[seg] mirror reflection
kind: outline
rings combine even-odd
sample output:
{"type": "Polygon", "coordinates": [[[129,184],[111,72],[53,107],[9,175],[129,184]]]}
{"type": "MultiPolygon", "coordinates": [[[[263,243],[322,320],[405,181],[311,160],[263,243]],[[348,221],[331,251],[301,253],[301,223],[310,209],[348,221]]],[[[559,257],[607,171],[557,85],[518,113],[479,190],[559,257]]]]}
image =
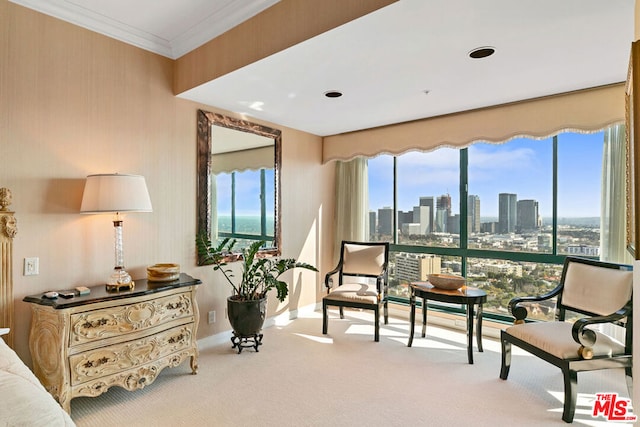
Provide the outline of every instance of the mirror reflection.
{"type": "MultiPolygon", "coordinates": [[[[279,159],[281,135],[280,131],[250,122],[200,110],[198,118],[198,236],[205,232],[215,244],[227,237],[238,240],[234,250],[239,250],[257,240],[267,241],[262,254],[279,255],[279,159]]],[[[198,264],[202,266],[202,260],[198,258],[198,264]]]]}

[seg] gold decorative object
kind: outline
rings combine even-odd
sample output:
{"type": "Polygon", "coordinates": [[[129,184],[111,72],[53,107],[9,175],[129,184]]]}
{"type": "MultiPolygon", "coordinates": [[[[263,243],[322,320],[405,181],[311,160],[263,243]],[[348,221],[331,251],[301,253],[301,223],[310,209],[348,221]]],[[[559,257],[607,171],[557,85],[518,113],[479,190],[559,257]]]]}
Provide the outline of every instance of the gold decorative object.
{"type": "Polygon", "coordinates": [[[16,235],[18,230],[17,223],[14,213],[9,211],[8,208],[12,201],[12,196],[11,191],[7,188],[0,188],[0,273],[0,310],[0,327],[9,328],[10,332],[2,337],[10,347],[13,347],[13,341],[14,333],[13,329],[14,321],[13,270],[13,240],[16,235]]]}
{"type": "Polygon", "coordinates": [[[11,191],[7,188],[0,188],[0,211],[8,211],[8,206],[10,206],[12,202],[12,195],[11,191]]]}
{"type": "Polygon", "coordinates": [[[463,277],[454,275],[442,274],[428,274],[428,281],[435,287],[440,289],[449,290],[455,290],[461,288],[465,283],[466,279],[463,277]]]}
{"type": "Polygon", "coordinates": [[[176,280],[180,277],[180,265],[172,263],[160,263],[147,267],[147,277],[149,281],[156,282],[166,282],[176,280]]]}

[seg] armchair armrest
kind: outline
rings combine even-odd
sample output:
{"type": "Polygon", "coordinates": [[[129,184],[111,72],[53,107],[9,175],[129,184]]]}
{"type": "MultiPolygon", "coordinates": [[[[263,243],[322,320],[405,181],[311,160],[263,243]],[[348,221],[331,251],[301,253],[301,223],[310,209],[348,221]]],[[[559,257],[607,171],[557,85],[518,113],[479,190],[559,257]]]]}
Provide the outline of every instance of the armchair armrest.
{"type": "Polygon", "coordinates": [[[589,359],[593,356],[590,350],[596,343],[596,332],[585,327],[592,324],[611,323],[628,316],[632,310],[632,301],[629,301],[623,308],[609,315],[603,316],[597,316],[578,319],[578,320],[574,322],[572,329],[572,336],[574,341],[582,346],[581,351],[582,358],[589,359]]]}
{"type": "Polygon", "coordinates": [[[324,283],[327,289],[327,290],[331,289],[333,284],[333,280],[330,277],[336,274],[340,271],[341,266],[340,264],[337,266],[332,270],[326,273],[324,283]]]}
{"type": "Polygon", "coordinates": [[[381,273],[376,278],[376,286],[378,291],[379,297],[387,294],[388,288],[387,272],[387,268],[384,268],[381,273]]]}
{"type": "Polygon", "coordinates": [[[552,298],[559,294],[563,286],[558,286],[546,294],[535,296],[530,296],[516,297],[510,300],[508,305],[508,309],[515,319],[515,323],[522,323],[526,318],[528,314],[527,308],[521,304],[531,302],[535,302],[547,300],[552,298]]]}

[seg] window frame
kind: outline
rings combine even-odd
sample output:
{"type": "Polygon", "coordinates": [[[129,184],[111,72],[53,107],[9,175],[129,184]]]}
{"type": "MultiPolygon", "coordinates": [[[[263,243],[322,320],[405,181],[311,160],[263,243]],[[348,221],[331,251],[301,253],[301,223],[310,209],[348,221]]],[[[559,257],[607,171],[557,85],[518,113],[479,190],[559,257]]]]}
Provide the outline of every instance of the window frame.
{"type": "MultiPolygon", "coordinates": [[[[468,171],[468,147],[459,149],[459,160],[460,186],[459,190],[460,204],[460,246],[456,248],[446,247],[411,245],[398,244],[398,210],[397,159],[398,155],[393,155],[393,208],[394,212],[392,242],[390,242],[390,251],[423,254],[431,254],[445,256],[453,256],[461,258],[461,272],[463,276],[467,277],[467,263],[469,258],[499,259],[510,261],[518,261],[559,265],[563,264],[568,254],[559,254],[557,245],[558,227],[558,134],[551,136],[552,143],[552,248],[550,253],[506,251],[470,248],[468,246],[468,171]]],[[[513,319],[504,315],[484,311],[483,317],[500,322],[508,322],[513,319]]],[[[440,311],[454,313],[462,313],[463,309],[429,303],[428,307],[440,311]]],[[[395,303],[408,304],[407,297],[390,296],[389,300],[395,303]]]]}
{"type": "Polygon", "coordinates": [[[255,241],[273,241],[275,238],[274,234],[270,235],[267,232],[267,206],[266,169],[262,168],[260,170],[260,234],[245,234],[236,232],[236,174],[239,171],[233,171],[230,173],[231,177],[231,232],[218,230],[218,238],[225,238],[246,240],[255,241]]]}

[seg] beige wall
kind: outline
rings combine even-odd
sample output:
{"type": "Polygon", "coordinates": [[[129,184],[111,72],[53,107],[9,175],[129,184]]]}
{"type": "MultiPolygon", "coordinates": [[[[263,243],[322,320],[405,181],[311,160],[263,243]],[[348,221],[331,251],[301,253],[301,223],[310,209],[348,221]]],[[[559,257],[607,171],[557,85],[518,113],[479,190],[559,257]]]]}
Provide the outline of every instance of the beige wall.
{"type": "MultiPolygon", "coordinates": [[[[230,329],[223,313],[229,290],[209,268],[195,266],[196,111],[200,106],[213,111],[226,112],[173,97],[173,61],[4,1],[0,1],[0,187],[10,188],[15,196],[11,209],[16,212],[18,231],[14,244],[15,346],[20,356],[28,362],[29,305],[21,301],[24,296],[51,290],[103,283],[113,267],[113,227],[109,215],[82,215],[78,213],[86,174],[115,172],[140,174],[146,177],[154,212],[127,215],[124,225],[125,264],[134,277],[144,277],[146,265],[161,262],[178,262],[184,271],[204,281],[198,292],[198,302],[202,316],[198,337],[202,338],[230,329]],[[40,275],[22,276],[22,262],[25,257],[40,257],[40,275]],[[206,312],[216,309],[218,320],[213,326],[206,323],[206,312]]],[[[333,176],[333,165],[321,166],[321,138],[268,123],[283,130],[282,206],[283,254],[315,264],[324,272],[328,269],[324,248],[330,248],[333,176]]],[[[270,314],[315,304],[321,275],[306,272],[289,278],[295,283],[290,303],[270,306],[270,314]]]]}

